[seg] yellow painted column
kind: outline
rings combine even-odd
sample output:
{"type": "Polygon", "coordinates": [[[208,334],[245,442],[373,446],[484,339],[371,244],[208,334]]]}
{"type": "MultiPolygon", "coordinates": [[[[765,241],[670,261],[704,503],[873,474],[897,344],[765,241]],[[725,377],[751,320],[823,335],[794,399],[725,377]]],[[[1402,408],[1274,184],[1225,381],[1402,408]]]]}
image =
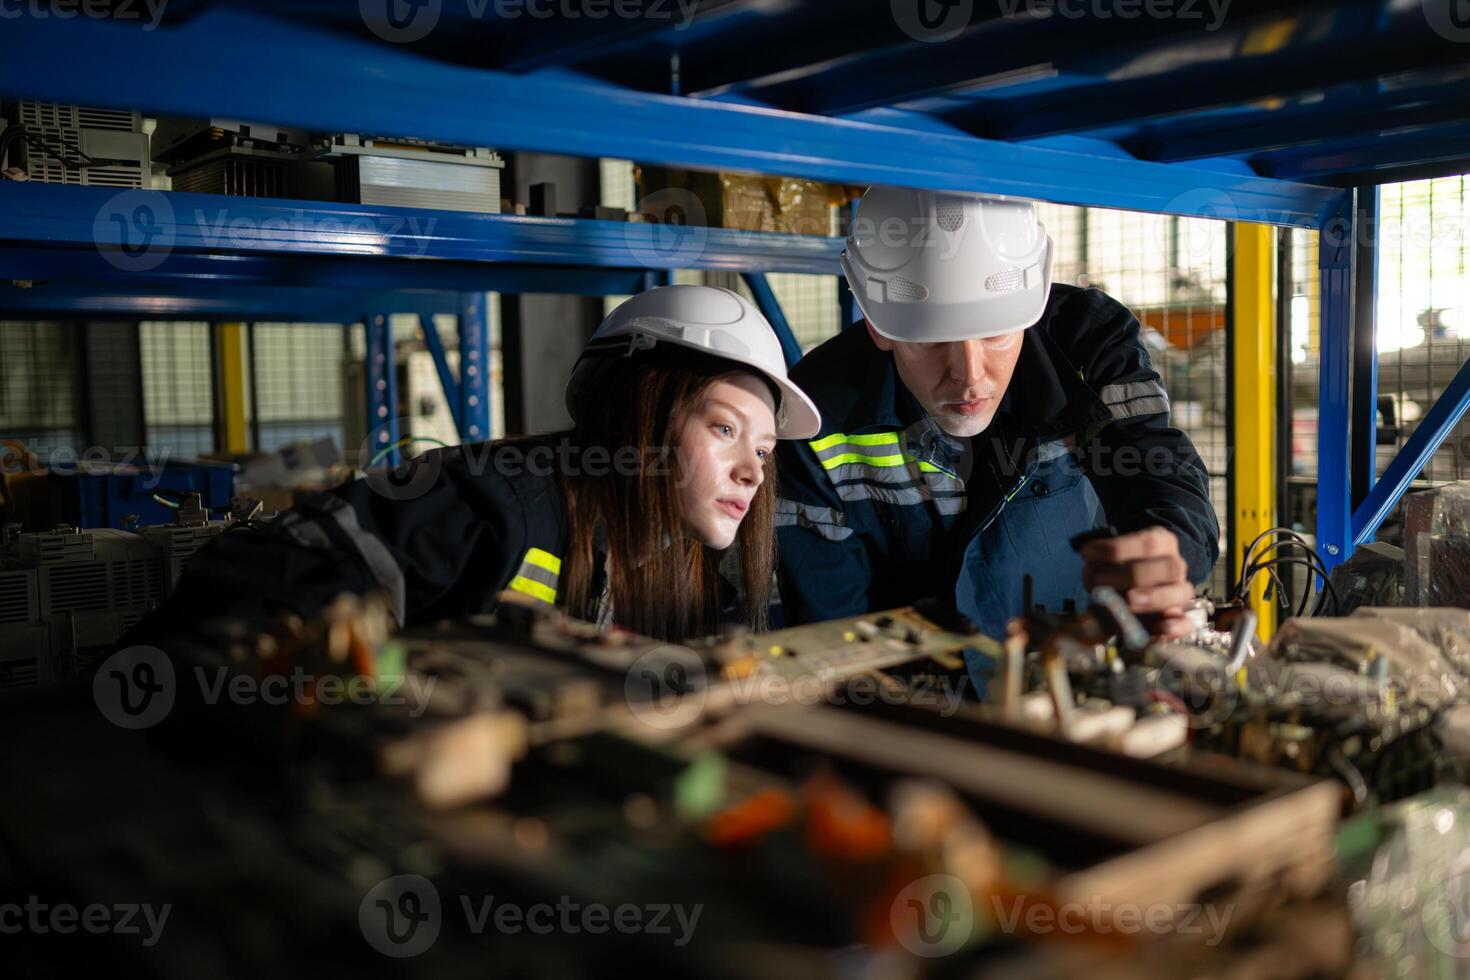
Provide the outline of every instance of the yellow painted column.
{"type": "Polygon", "coordinates": [[[219,451],[235,454],[248,451],[246,372],[246,328],[244,323],[220,323],[215,325],[216,372],[218,383],[219,403],[216,407],[219,451]]]}
{"type": "MultiPolygon", "coordinates": [[[[1237,223],[1233,227],[1234,265],[1231,285],[1234,317],[1229,329],[1234,362],[1233,419],[1235,448],[1230,474],[1234,487],[1236,553],[1232,558],[1238,574],[1241,549],[1276,522],[1276,422],[1277,364],[1276,305],[1273,290],[1276,233],[1271,226],[1237,223]]],[[[1277,600],[1267,602],[1263,595],[1269,576],[1257,575],[1250,597],[1259,617],[1259,633],[1263,639],[1269,639],[1276,625],[1277,600]]]]}

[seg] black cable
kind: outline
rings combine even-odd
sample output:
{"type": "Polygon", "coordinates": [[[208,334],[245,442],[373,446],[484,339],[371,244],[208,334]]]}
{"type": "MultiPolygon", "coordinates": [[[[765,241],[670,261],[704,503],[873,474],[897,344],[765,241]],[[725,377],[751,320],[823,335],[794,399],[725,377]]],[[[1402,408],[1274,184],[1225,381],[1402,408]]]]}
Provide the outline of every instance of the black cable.
{"type": "MultiPolygon", "coordinates": [[[[1245,586],[1239,597],[1243,599],[1249,594],[1249,588],[1256,574],[1265,571],[1274,579],[1281,596],[1281,605],[1289,611],[1291,607],[1289,592],[1273,566],[1280,565],[1304,565],[1316,573],[1317,569],[1302,559],[1282,557],[1268,560],[1259,560],[1250,566],[1245,586]]],[[[1311,578],[1309,575],[1305,582],[1303,595],[1296,614],[1299,617],[1305,614],[1306,606],[1311,596],[1311,578]]]]}
{"type": "Polygon", "coordinates": [[[1282,539],[1267,544],[1258,554],[1253,555],[1252,561],[1264,558],[1274,551],[1287,547],[1293,547],[1301,549],[1312,561],[1321,566],[1323,571],[1326,571],[1326,566],[1314,547],[1304,540],[1282,539]]]}
{"type": "Polygon", "coordinates": [[[1275,526],[1259,533],[1244,550],[1241,567],[1242,571],[1237,583],[1238,588],[1245,578],[1245,569],[1251,565],[1255,557],[1255,550],[1263,540],[1272,535],[1284,535],[1285,539],[1305,544],[1305,539],[1297,532],[1289,528],[1279,526],[1275,526]]]}
{"type": "MultiPolygon", "coordinates": [[[[1257,563],[1266,558],[1273,552],[1287,546],[1299,548],[1303,551],[1313,570],[1317,575],[1326,580],[1330,579],[1330,574],[1324,562],[1314,548],[1304,542],[1289,540],[1280,540],[1267,545],[1254,560],[1257,563]]],[[[1298,615],[1304,615],[1306,602],[1310,599],[1310,582],[1305,597],[1298,615]]],[[[1289,557],[1278,554],[1277,557],[1289,557]]]]}
{"type": "MultiPolygon", "coordinates": [[[[1247,570],[1247,582],[1253,579],[1255,574],[1278,565],[1301,565],[1310,569],[1322,580],[1325,590],[1331,593],[1335,609],[1340,606],[1339,597],[1328,576],[1322,574],[1318,567],[1301,558],[1285,557],[1278,557],[1255,562],[1247,570]]],[[[1307,581],[1301,610],[1297,615],[1304,615],[1306,602],[1310,599],[1311,591],[1311,581],[1310,576],[1307,581]]]]}
{"type": "Polygon", "coordinates": [[[59,162],[64,166],[69,166],[75,169],[88,169],[97,162],[83,153],[76,147],[77,159],[68,159],[64,152],[74,149],[61,141],[62,153],[56,152],[52,143],[39,134],[26,133],[23,138],[32,149],[59,162]]]}

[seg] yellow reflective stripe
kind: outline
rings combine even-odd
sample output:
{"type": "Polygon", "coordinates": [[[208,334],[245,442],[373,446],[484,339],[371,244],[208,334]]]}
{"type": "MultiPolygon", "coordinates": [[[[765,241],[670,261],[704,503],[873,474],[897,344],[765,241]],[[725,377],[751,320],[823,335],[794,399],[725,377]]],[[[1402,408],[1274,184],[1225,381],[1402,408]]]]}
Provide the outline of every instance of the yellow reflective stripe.
{"type": "Polygon", "coordinates": [[[557,556],[538,548],[533,547],[528,550],[523,561],[559,575],[561,567],[561,561],[557,556]]]}
{"type": "Polygon", "coordinates": [[[843,453],[828,459],[820,461],[824,469],[831,470],[843,464],[861,463],[879,467],[897,467],[905,465],[906,457],[901,454],[882,456],[869,456],[857,453],[843,453]]]}
{"type": "Polygon", "coordinates": [[[947,475],[952,475],[945,470],[930,463],[919,461],[918,465],[921,472],[939,473],[943,473],[947,475]]]}
{"type": "Polygon", "coordinates": [[[819,452],[838,444],[845,442],[847,437],[842,433],[834,433],[819,440],[810,441],[810,445],[813,450],[819,452]]]}
{"type": "Polygon", "coordinates": [[[846,441],[851,444],[868,446],[881,445],[889,443],[897,443],[900,433],[896,431],[868,434],[850,435],[846,437],[846,441]]]}
{"type": "Polygon", "coordinates": [[[515,576],[508,585],[514,590],[553,605],[555,604],[557,593],[556,589],[522,576],[515,576]]]}
{"type": "Polygon", "coordinates": [[[862,446],[875,446],[893,444],[897,444],[900,434],[897,430],[877,433],[850,435],[838,432],[818,440],[811,441],[809,444],[814,451],[819,452],[844,443],[862,446]]]}

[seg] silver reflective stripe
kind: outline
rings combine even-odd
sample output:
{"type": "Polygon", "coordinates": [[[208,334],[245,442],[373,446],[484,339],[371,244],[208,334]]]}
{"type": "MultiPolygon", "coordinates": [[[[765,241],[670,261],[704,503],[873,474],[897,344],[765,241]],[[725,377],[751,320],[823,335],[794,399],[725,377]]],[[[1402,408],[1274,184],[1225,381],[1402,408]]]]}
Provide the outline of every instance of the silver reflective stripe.
{"type": "Polygon", "coordinates": [[[1170,410],[1167,393],[1156,380],[1143,381],[1104,386],[1099,393],[1113,420],[1117,420],[1144,415],[1166,413],[1170,410]]]}
{"type": "Polygon", "coordinates": [[[912,506],[934,502],[942,513],[950,514],[963,512],[967,497],[963,494],[937,494],[927,485],[912,482],[902,486],[894,486],[883,483],[864,481],[855,481],[837,485],[836,489],[842,500],[851,502],[862,501],[876,501],[893,505],[912,506]]]}
{"type": "Polygon", "coordinates": [[[830,541],[841,541],[850,538],[854,532],[847,526],[844,513],[834,509],[818,507],[784,499],[778,498],[774,522],[775,526],[797,526],[813,531],[830,541]]]}
{"type": "Polygon", "coordinates": [[[1074,448],[1075,442],[1070,436],[1066,438],[1038,443],[1036,451],[1036,458],[1038,463],[1042,463],[1065,456],[1074,448]]]}
{"type": "Polygon", "coordinates": [[[935,506],[940,513],[946,515],[956,515],[966,511],[968,503],[968,496],[960,496],[941,498],[935,500],[935,506]]]}
{"type": "Polygon", "coordinates": [[[515,576],[537,582],[554,590],[558,587],[559,577],[558,573],[542,567],[525,560],[519,567],[515,576]]]}
{"type": "MultiPolygon", "coordinates": [[[[400,626],[404,625],[406,613],[406,582],[402,571],[386,546],[378,537],[362,528],[352,507],[340,498],[328,496],[323,504],[327,516],[336,522],[364,560],[380,588],[390,596],[396,618],[400,626]]],[[[314,548],[331,548],[333,543],[326,533],[314,520],[293,511],[279,520],[284,530],[302,543],[314,548]]]]}
{"type": "Polygon", "coordinates": [[[897,485],[913,482],[917,476],[927,484],[936,488],[963,489],[963,484],[956,478],[946,473],[920,470],[916,464],[893,466],[873,466],[861,463],[845,463],[828,470],[829,479],[836,485],[857,480],[897,485]]]}

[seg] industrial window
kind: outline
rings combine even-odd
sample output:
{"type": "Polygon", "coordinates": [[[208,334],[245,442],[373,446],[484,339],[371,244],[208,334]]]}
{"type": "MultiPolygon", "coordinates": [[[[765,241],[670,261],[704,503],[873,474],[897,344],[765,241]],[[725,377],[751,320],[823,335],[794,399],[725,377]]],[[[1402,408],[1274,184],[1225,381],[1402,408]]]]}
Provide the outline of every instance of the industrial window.
{"type": "Polygon", "coordinates": [[[76,450],[82,437],[76,411],[77,332],[69,323],[0,321],[0,438],[19,440],[45,460],[57,449],[76,450]]]}
{"type": "Polygon", "coordinates": [[[144,418],[148,444],[152,452],[168,459],[189,458],[215,450],[213,426],[214,404],[209,324],[201,322],[142,322],[139,335],[143,375],[144,418]]]}
{"type": "Polygon", "coordinates": [[[251,331],[253,374],[257,388],[251,401],[259,416],[253,419],[260,437],[257,449],[268,452],[291,443],[331,437],[339,448],[343,448],[343,333],[338,325],[283,323],[255,323],[251,331]]]}

